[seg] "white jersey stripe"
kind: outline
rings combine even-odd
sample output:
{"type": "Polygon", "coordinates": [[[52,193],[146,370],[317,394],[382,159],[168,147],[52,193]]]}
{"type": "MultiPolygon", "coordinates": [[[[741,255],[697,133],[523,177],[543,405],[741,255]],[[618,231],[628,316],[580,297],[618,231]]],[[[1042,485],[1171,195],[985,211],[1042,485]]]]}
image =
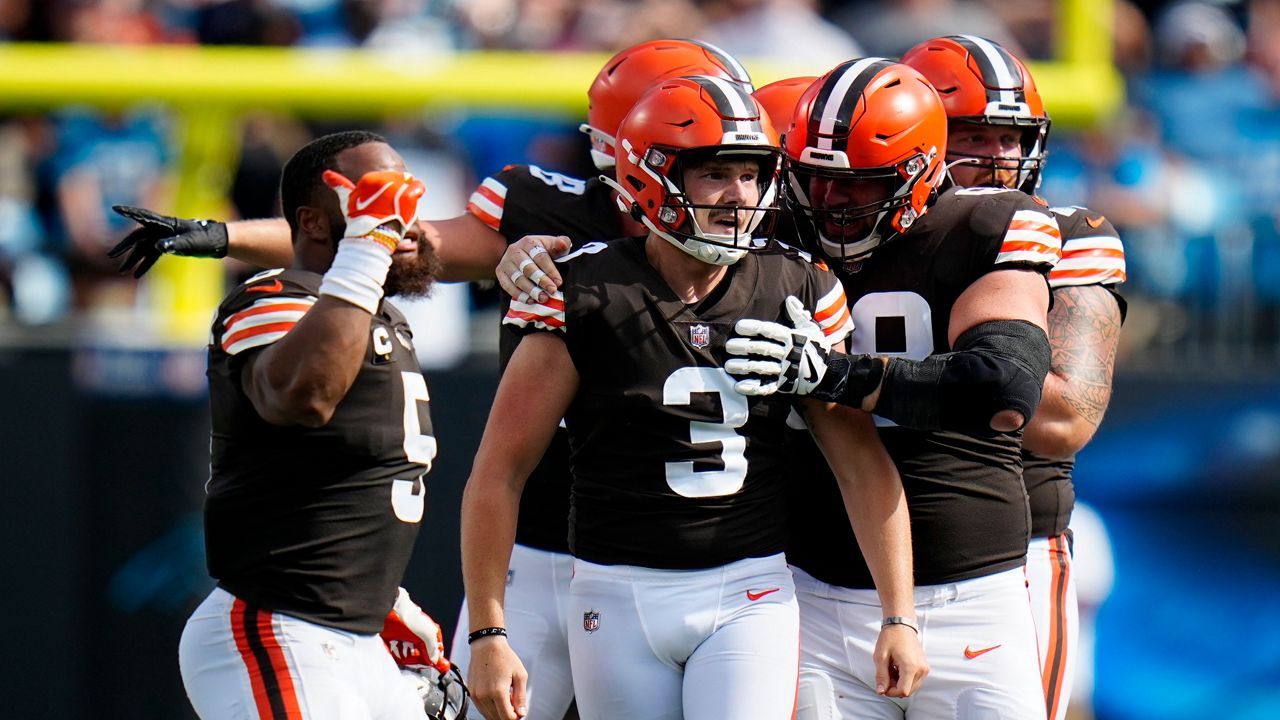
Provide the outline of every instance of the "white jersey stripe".
{"type": "Polygon", "coordinates": [[[278,340],[286,335],[288,331],[276,331],[274,332],[262,333],[249,336],[229,345],[224,348],[225,352],[230,355],[235,355],[245,350],[270,344],[278,340]]]}
{"type": "Polygon", "coordinates": [[[1076,237],[1070,238],[1064,241],[1063,248],[1064,257],[1071,253],[1085,251],[1093,249],[1102,249],[1123,252],[1123,243],[1118,237],[1107,235],[1097,235],[1099,236],[1076,237]]]}
{"type": "Polygon", "coordinates": [[[505,199],[507,192],[507,187],[503,184],[494,178],[488,177],[482,181],[481,186],[488,189],[500,198],[505,199]]]}
{"type": "Polygon", "coordinates": [[[224,335],[229,336],[247,329],[263,325],[285,322],[296,323],[306,314],[306,310],[290,310],[288,311],[268,312],[245,317],[231,325],[226,326],[224,335]]]}
{"type": "Polygon", "coordinates": [[[1058,257],[1057,253],[1047,252],[1040,252],[1029,250],[1019,250],[1015,251],[1007,251],[998,253],[995,259],[995,264],[1013,263],[1017,262],[1024,263],[1044,264],[1053,265],[1057,263],[1058,257]]]}
{"type": "Polygon", "coordinates": [[[485,213],[500,221],[503,214],[503,206],[493,203],[489,198],[477,191],[470,196],[469,202],[485,213]]]}
{"type": "Polygon", "coordinates": [[[503,324],[519,327],[525,327],[531,324],[539,328],[554,330],[561,330],[565,327],[566,317],[564,307],[564,297],[562,291],[558,291],[549,298],[542,302],[534,303],[522,302],[517,299],[512,301],[508,311],[502,320],[503,324]]]}

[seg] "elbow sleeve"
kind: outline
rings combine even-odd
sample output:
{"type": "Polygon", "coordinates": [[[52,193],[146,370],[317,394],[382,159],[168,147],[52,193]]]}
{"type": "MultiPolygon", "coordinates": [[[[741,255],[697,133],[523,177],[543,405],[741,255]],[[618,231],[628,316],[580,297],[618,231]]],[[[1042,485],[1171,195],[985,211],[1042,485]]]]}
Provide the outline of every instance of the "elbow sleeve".
{"type": "Polygon", "coordinates": [[[894,358],[888,365],[875,412],[901,425],[915,429],[989,433],[991,417],[1000,411],[1011,410],[1021,413],[1025,421],[1031,418],[1039,404],[1044,381],[1050,366],[1050,347],[1046,333],[1033,323],[1019,320],[981,322],[958,337],[953,351],[917,361],[894,358]]]}

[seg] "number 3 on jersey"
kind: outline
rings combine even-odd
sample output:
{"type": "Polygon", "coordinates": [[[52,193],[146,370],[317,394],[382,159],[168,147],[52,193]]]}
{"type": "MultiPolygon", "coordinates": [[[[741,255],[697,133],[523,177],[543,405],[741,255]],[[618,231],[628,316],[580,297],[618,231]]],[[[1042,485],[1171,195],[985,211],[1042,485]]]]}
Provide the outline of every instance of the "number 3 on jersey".
{"type": "Polygon", "coordinates": [[[663,388],[663,405],[673,406],[688,405],[694,393],[713,393],[719,395],[722,411],[722,422],[690,421],[690,441],[695,444],[718,442],[722,445],[720,455],[724,465],[722,470],[695,471],[693,462],[669,462],[665,463],[666,479],[669,487],[679,495],[692,498],[730,495],[741,489],[747,475],[746,438],[737,434],[734,430],[746,424],[748,417],[748,400],[734,390],[734,380],[722,368],[700,367],[686,367],[678,370],[668,377],[663,388]]]}

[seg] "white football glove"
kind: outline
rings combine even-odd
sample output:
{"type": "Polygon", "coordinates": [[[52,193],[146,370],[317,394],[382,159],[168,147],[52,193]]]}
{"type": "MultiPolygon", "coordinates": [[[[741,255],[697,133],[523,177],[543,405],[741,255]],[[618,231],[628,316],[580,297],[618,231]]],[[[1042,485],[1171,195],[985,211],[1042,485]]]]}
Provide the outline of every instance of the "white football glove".
{"type": "Polygon", "coordinates": [[[735,384],[736,391],[746,396],[764,396],[780,392],[807,396],[821,382],[826,372],[829,343],[823,330],[812,318],[799,299],[789,295],[784,304],[792,323],[791,327],[779,323],[750,319],[739,320],[735,325],[735,336],[727,341],[726,350],[730,354],[746,357],[727,360],[725,370],[739,379],[735,384]]]}

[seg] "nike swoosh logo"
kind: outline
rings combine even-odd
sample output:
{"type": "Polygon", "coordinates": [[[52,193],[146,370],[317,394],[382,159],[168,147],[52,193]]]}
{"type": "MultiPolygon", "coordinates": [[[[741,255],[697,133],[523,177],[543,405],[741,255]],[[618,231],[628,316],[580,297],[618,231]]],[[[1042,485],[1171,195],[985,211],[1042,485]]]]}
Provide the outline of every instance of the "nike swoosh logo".
{"type": "Polygon", "coordinates": [[[779,591],[781,589],[776,587],[756,592],[750,590],[746,591],[746,595],[749,601],[756,601],[765,596],[779,591]]]}
{"type": "Polygon", "coordinates": [[[393,182],[387,182],[373,194],[367,198],[363,199],[357,197],[355,203],[355,209],[358,211],[363,211],[385,191],[392,186],[393,182]]]}
{"type": "Polygon", "coordinates": [[[273,293],[283,291],[283,285],[281,281],[277,279],[273,283],[266,285],[262,285],[251,287],[246,289],[246,292],[254,292],[273,293]]]}
{"type": "Polygon", "coordinates": [[[1087,224],[1092,228],[1096,229],[1100,227],[1105,220],[1105,216],[1100,216],[1096,219],[1085,216],[1087,217],[1085,219],[1087,224]]]}
{"type": "Polygon", "coordinates": [[[998,645],[978,650],[972,650],[967,646],[965,647],[964,654],[967,659],[972,659],[1003,646],[1001,645],[998,645]]]}

